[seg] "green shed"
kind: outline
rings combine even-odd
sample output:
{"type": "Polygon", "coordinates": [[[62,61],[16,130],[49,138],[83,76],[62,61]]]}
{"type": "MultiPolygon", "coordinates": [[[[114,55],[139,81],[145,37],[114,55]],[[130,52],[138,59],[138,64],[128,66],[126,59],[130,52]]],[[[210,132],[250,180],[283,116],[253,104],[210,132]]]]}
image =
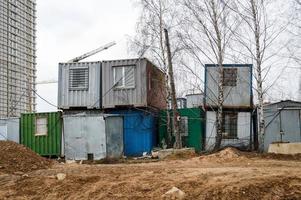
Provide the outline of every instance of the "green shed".
{"type": "MultiPolygon", "coordinates": [[[[196,151],[199,152],[203,149],[203,143],[205,127],[205,116],[204,111],[200,108],[185,108],[181,109],[178,109],[179,115],[181,116],[180,121],[180,130],[182,137],[182,142],[183,146],[187,147],[191,147],[195,148],[196,151]]],[[[165,110],[160,112],[159,123],[159,143],[161,147],[168,139],[167,128],[167,111],[165,110]]],[[[174,142],[174,135],[172,138],[172,142],[174,142]]],[[[172,111],[170,110],[168,111],[171,113],[171,117],[172,115],[172,111]]],[[[172,130],[172,126],[170,129],[172,130]]]]}
{"type": "Polygon", "coordinates": [[[49,112],[47,113],[29,113],[21,114],[20,124],[21,140],[21,144],[23,144],[42,156],[62,156],[62,121],[61,112],[49,112]]]}

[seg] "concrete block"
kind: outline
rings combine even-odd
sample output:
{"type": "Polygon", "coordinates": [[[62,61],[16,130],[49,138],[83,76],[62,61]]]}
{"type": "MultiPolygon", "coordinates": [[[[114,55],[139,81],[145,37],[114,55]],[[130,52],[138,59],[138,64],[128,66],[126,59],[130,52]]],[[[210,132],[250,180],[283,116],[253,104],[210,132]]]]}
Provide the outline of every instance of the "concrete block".
{"type": "Polygon", "coordinates": [[[285,154],[301,154],[301,142],[299,143],[276,143],[270,144],[268,149],[268,153],[285,154]]]}

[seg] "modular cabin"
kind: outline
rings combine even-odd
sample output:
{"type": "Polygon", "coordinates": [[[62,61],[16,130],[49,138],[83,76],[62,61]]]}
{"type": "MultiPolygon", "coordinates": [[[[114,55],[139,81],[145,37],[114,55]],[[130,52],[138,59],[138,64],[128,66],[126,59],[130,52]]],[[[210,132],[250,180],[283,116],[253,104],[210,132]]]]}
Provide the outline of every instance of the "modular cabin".
{"type": "Polygon", "coordinates": [[[64,155],[63,151],[64,151],[63,147],[62,124],[61,112],[49,112],[45,113],[25,113],[21,114],[20,125],[20,139],[21,139],[20,143],[28,147],[34,151],[42,156],[52,156],[59,157],[64,155]]]}
{"type": "MultiPolygon", "coordinates": [[[[179,129],[182,139],[182,147],[194,147],[195,151],[200,152],[203,148],[204,141],[205,121],[205,113],[202,109],[198,108],[187,108],[183,109],[178,109],[179,117],[180,115],[179,129]]],[[[159,122],[159,145],[162,147],[172,147],[175,140],[175,136],[168,132],[167,121],[167,111],[163,109],[160,113],[159,122]]],[[[169,129],[172,133],[172,123],[169,129]]],[[[173,111],[169,110],[171,118],[172,116],[172,112],[173,111]]]]}
{"type": "Polygon", "coordinates": [[[165,81],[164,73],[157,67],[145,58],[138,59],[115,60],[107,61],[102,61],[102,107],[105,109],[111,109],[123,107],[133,107],[161,109],[166,107],[166,100],[165,81]]]}
{"type": "MultiPolygon", "coordinates": [[[[253,141],[253,123],[252,119],[253,105],[252,80],[252,65],[248,64],[227,64],[223,66],[222,76],[223,92],[224,99],[223,104],[222,127],[222,142],[221,146],[234,146],[248,149],[251,148],[253,141]]],[[[210,150],[214,147],[217,130],[216,128],[218,103],[218,87],[220,70],[217,64],[209,64],[205,66],[205,83],[204,106],[206,110],[206,140],[205,149],[210,150]]]]}
{"type": "Polygon", "coordinates": [[[1,118],[0,121],[0,140],[8,141],[12,141],[18,143],[20,143],[20,118],[1,118]]]}
{"type": "Polygon", "coordinates": [[[186,95],[187,103],[187,108],[198,108],[203,107],[204,95],[203,93],[198,93],[196,94],[188,94],[186,95]]]}
{"type": "Polygon", "coordinates": [[[97,160],[105,158],[120,158],[123,154],[123,118],[117,115],[109,115],[105,114],[100,111],[70,111],[64,112],[63,119],[64,124],[65,158],[68,160],[97,160]]]}
{"type": "Polygon", "coordinates": [[[71,63],[59,63],[58,93],[58,108],[64,110],[71,109],[101,109],[101,105],[102,101],[101,96],[101,72],[102,68],[101,66],[101,62],[75,62],[71,63]]]}
{"type": "Polygon", "coordinates": [[[268,151],[269,145],[273,143],[290,143],[301,142],[301,102],[294,101],[290,100],[284,100],[286,101],[274,102],[276,103],[266,104],[264,108],[265,130],[264,143],[261,147],[263,146],[263,151],[268,151]]]}

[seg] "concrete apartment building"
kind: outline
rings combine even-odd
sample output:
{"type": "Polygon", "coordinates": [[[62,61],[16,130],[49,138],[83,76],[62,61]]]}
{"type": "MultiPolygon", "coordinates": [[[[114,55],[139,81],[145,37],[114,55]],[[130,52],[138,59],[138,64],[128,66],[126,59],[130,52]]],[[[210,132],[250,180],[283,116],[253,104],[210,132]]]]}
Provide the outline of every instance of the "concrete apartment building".
{"type": "Polygon", "coordinates": [[[36,0],[0,0],[0,117],[11,117],[18,116],[23,112],[30,112],[35,111],[36,101],[35,93],[36,85],[35,87],[36,77],[36,63],[35,50],[36,46],[35,39],[36,32],[35,28],[36,24],[36,0]]]}

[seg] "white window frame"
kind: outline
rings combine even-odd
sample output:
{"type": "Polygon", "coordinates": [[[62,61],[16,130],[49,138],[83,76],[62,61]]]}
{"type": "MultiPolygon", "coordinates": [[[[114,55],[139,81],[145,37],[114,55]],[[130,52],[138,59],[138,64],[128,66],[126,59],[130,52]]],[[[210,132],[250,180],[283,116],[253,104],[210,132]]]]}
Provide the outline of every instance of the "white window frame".
{"type": "Polygon", "coordinates": [[[126,65],[122,66],[113,66],[113,80],[114,88],[117,89],[131,89],[135,88],[135,65],[126,65]],[[131,67],[133,71],[133,74],[134,84],[130,86],[126,86],[125,80],[126,82],[125,75],[126,72],[125,71],[127,67],[131,67]],[[118,86],[117,83],[118,80],[116,80],[116,72],[117,68],[122,68],[122,74],[121,81],[122,79],[122,84],[118,86]]]}
{"type": "MultiPolygon", "coordinates": [[[[35,120],[35,136],[47,136],[48,134],[48,118],[46,117],[37,117],[35,120]],[[38,134],[38,120],[44,120],[47,122],[44,124],[43,125],[47,126],[43,129],[47,131],[39,133],[38,134]]],[[[42,125],[40,124],[39,124],[40,127],[42,125]]]]}

